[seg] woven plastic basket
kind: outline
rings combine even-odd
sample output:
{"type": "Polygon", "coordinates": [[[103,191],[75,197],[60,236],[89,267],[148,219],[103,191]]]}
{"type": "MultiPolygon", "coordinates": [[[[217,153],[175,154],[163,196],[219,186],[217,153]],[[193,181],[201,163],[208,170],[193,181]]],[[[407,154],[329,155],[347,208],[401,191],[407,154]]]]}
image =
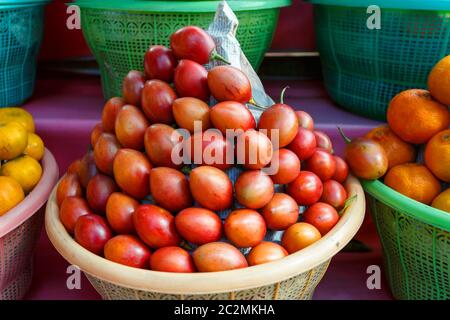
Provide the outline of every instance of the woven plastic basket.
{"type": "Polygon", "coordinates": [[[43,32],[44,14],[44,5],[50,1],[36,0],[0,0],[0,107],[16,106],[22,103],[32,95],[34,87],[36,70],[36,61],[41,42],[43,32]]]}
{"type": "MultiPolygon", "coordinates": [[[[75,3],[81,7],[82,28],[84,35],[100,67],[103,90],[105,98],[121,95],[122,80],[129,70],[142,70],[144,53],[151,44],[169,45],[169,39],[171,34],[178,29],[186,25],[196,25],[203,28],[207,28],[214,16],[219,1],[159,1],[149,0],[141,1],[135,0],[131,1],[117,0],[108,1],[88,0],[79,0],[75,3]]],[[[256,1],[230,0],[229,4],[236,14],[240,23],[237,33],[237,37],[246,56],[254,68],[258,69],[265,53],[270,45],[277,22],[280,7],[290,5],[291,0],[262,0],[256,1]]]]}
{"type": "Polygon", "coordinates": [[[47,205],[45,225],[50,240],[62,256],[72,264],[77,266],[85,273],[92,284],[104,299],[311,299],[315,289],[325,273],[331,258],[343,248],[355,235],[362,223],[365,211],[365,199],[361,184],[351,176],[345,185],[350,195],[357,195],[356,200],[347,209],[336,226],[320,240],[308,247],[298,252],[278,261],[253,267],[229,271],[209,273],[179,274],[152,271],[132,268],[109,261],[88,251],[76,243],[66,231],[59,219],[58,208],[55,198],[54,190],[47,205]]]}
{"type": "Polygon", "coordinates": [[[59,176],[58,167],[52,154],[47,149],[42,162],[43,170],[43,174],[39,183],[34,189],[21,203],[4,215],[0,217],[0,300],[14,300],[21,299],[27,291],[31,283],[33,271],[33,256],[37,241],[41,232],[44,216],[44,206],[59,176]]]}
{"type": "Polygon", "coordinates": [[[345,108],[353,112],[372,118],[384,120],[389,101],[400,91],[411,88],[425,88],[428,75],[435,63],[450,53],[450,0],[375,1],[361,0],[309,0],[314,4],[315,26],[318,46],[321,57],[325,86],[332,99],[345,108]],[[368,29],[366,20],[371,16],[367,12],[368,5],[379,5],[381,12],[381,29],[368,29]]]}
{"type": "Polygon", "coordinates": [[[368,198],[372,216],[377,228],[383,248],[385,269],[392,293],[398,299],[405,299],[450,300],[450,214],[425,205],[404,196],[378,181],[362,181],[363,187],[370,196],[368,198]]]}

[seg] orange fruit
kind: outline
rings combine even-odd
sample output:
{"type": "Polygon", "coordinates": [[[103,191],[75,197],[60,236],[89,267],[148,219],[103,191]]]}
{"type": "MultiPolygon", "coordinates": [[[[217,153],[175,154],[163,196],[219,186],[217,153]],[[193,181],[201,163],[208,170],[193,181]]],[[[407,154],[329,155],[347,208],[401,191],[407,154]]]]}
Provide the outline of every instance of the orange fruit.
{"type": "Polygon", "coordinates": [[[430,204],[436,196],[440,193],[441,189],[440,183],[426,167],[422,165],[414,163],[409,163],[396,166],[389,170],[384,180],[385,184],[400,193],[415,200],[426,204],[430,204]]]}
{"type": "Polygon", "coordinates": [[[450,129],[447,129],[440,132],[433,136],[427,144],[425,150],[425,164],[433,173],[437,177],[441,180],[446,182],[450,182],[450,129]]]}
{"type": "Polygon", "coordinates": [[[19,183],[13,179],[9,177],[0,176],[0,216],[4,214],[14,207],[24,199],[24,193],[19,183]]]}
{"type": "Polygon", "coordinates": [[[436,64],[430,73],[428,79],[428,87],[431,94],[435,99],[446,106],[450,106],[450,55],[445,57],[436,64]]]}
{"type": "Polygon", "coordinates": [[[434,199],[432,203],[432,207],[445,211],[450,213],[450,188],[441,193],[434,199]]]}
{"type": "Polygon", "coordinates": [[[9,161],[1,167],[0,172],[1,175],[10,177],[17,181],[21,186],[23,190],[26,194],[30,192],[37,184],[39,182],[42,175],[42,168],[37,160],[27,155],[24,155],[9,161]]]}
{"type": "Polygon", "coordinates": [[[9,107],[0,109],[0,124],[3,125],[13,121],[17,122],[23,126],[29,133],[34,133],[35,129],[35,124],[32,115],[27,111],[21,108],[17,107],[9,107]]]}
{"type": "Polygon", "coordinates": [[[400,164],[414,162],[416,158],[416,151],[414,146],[404,141],[399,137],[390,129],[388,125],[383,125],[373,129],[368,133],[366,134],[366,138],[368,138],[377,141],[382,147],[385,151],[388,158],[388,167],[389,169],[400,164]]]}
{"type": "Polygon", "coordinates": [[[450,123],[450,114],[448,107],[434,100],[431,95],[427,90],[417,89],[412,89],[401,92],[392,99],[387,110],[387,118],[390,128],[402,139],[407,142],[418,144],[426,143],[432,136],[448,127],[450,123]]]}
{"type": "Polygon", "coordinates": [[[37,134],[33,133],[28,133],[28,144],[24,152],[24,154],[28,155],[40,162],[44,154],[45,149],[44,148],[44,144],[42,140],[37,134]]]}
{"type": "Polygon", "coordinates": [[[3,124],[0,121],[0,160],[8,160],[13,159],[17,157],[23,153],[27,146],[28,142],[28,133],[25,127],[19,123],[14,121],[3,124]]]}

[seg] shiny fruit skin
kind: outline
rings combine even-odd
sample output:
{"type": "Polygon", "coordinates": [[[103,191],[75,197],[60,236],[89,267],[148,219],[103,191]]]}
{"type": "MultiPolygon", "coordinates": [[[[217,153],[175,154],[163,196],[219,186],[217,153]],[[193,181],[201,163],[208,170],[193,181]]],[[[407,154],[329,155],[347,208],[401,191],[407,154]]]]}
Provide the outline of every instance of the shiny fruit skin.
{"type": "Polygon", "coordinates": [[[346,145],[344,158],[352,172],[358,177],[368,180],[375,180],[383,176],[386,172],[388,168],[388,158],[383,148],[379,143],[367,138],[358,138],[353,140],[348,144],[346,145]]]}
{"type": "Polygon", "coordinates": [[[333,145],[331,140],[329,136],[323,132],[318,130],[313,131],[314,135],[315,135],[317,148],[321,148],[325,150],[331,154],[333,153],[333,145]]]}
{"type": "Polygon", "coordinates": [[[260,210],[260,212],[264,218],[268,229],[275,230],[284,230],[297,222],[299,217],[299,208],[295,200],[290,196],[286,194],[282,193],[275,193],[269,203],[260,210]]]}
{"type": "Polygon", "coordinates": [[[208,72],[203,66],[193,61],[189,60],[180,60],[175,70],[174,79],[174,84],[179,97],[193,97],[205,101],[209,99],[210,95],[207,82],[207,76],[208,72]]]}
{"type": "Polygon", "coordinates": [[[168,48],[164,46],[160,45],[152,45],[145,54],[144,61],[144,65],[145,75],[149,80],[153,79],[157,79],[169,83],[173,82],[174,71],[177,63],[172,51],[168,48]]]}
{"type": "Polygon", "coordinates": [[[33,158],[38,161],[40,161],[43,157],[45,152],[45,148],[44,143],[40,137],[37,134],[33,133],[28,133],[28,143],[26,149],[24,150],[24,154],[29,156],[33,158]]]}
{"type": "Polygon", "coordinates": [[[266,233],[266,225],[264,219],[257,211],[246,209],[238,209],[229,214],[224,223],[224,232],[227,238],[237,247],[244,248],[256,246],[263,241],[266,233]]]}
{"type": "Polygon", "coordinates": [[[312,156],[305,161],[305,169],[314,173],[324,182],[332,178],[335,173],[336,169],[336,164],[334,159],[331,154],[324,150],[317,149],[312,156]]]}
{"type": "Polygon", "coordinates": [[[105,214],[107,201],[110,195],[118,190],[117,186],[113,179],[106,175],[98,174],[89,181],[86,191],[86,198],[88,202],[90,207],[98,214],[105,214]]]}
{"type": "Polygon", "coordinates": [[[307,171],[301,171],[298,177],[291,183],[287,187],[287,192],[290,196],[296,200],[298,205],[311,205],[317,202],[320,198],[323,192],[323,186],[322,182],[319,177],[315,174],[311,172],[307,171]]]}
{"type": "Polygon", "coordinates": [[[135,230],[133,222],[133,215],[135,211],[136,211],[140,204],[137,200],[122,193],[118,192],[113,192],[110,196],[107,201],[106,208],[106,216],[109,223],[111,227],[116,233],[123,234],[129,234],[134,233],[135,230]]]}
{"type": "Polygon", "coordinates": [[[306,112],[301,110],[296,110],[298,111],[295,111],[297,118],[299,126],[308,130],[313,131],[314,129],[314,121],[312,117],[306,112]]]}
{"type": "Polygon", "coordinates": [[[234,101],[242,103],[247,103],[252,97],[252,91],[250,82],[247,76],[240,70],[234,67],[226,65],[216,66],[209,71],[207,79],[210,92],[217,101],[234,101]]]}
{"type": "Polygon", "coordinates": [[[28,133],[25,127],[17,122],[14,121],[3,124],[0,124],[0,160],[10,160],[15,158],[21,155],[25,150],[27,146],[28,142],[28,133]]]}
{"type": "Polygon", "coordinates": [[[154,205],[148,204],[139,206],[133,215],[134,225],[139,236],[146,244],[153,248],[158,248],[170,246],[178,246],[181,240],[175,229],[175,222],[174,218],[169,211],[154,205]]]}
{"type": "Polygon", "coordinates": [[[116,118],[118,113],[122,107],[126,104],[124,99],[120,97],[113,97],[107,101],[103,109],[102,114],[102,125],[104,132],[113,133],[115,133],[115,128],[116,118]]]}
{"type": "Polygon", "coordinates": [[[298,158],[295,153],[288,149],[283,149],[285,148],[274,151],[273,157],[269,167],[274,166],[278,167],[276,174],[270,176],[272,180],[275,184],[287,184],[295,180],[300,172],[301,168],[301,164],[298,158]]]}
{"type": "Polygon", "coordinates": [[[94,127],[92,131],[91,130],[90,142],[91,140],[91,145],[93,148],[96,144],[100,136],[104,131],[101,123],[97,123],[94,127]]]}
{"type": "Polygon", "coordinates": [[[146,153],[153,164],[158,167],[161,166],[173,168],[177,169],[181,167],[181,164],[175,164],[172,159],[172,151],[177,145],[181,144],[183,136],[175,129],[165,124],[152,124],[145,132],[145,136],[144,141],[146,153]]]}
{"type": "Polygon", "coordinates": [[[33,117],[29,112],[24,109],[20,107],[7,107],[5,108],[0,108],[0,127],[7,124],[11,122],[15,122],[21,125],[25,128],[28,133],[35,133],[35,125],[33,117]]]}
{"type": "Polygon", "coordinates": [[[271,140],[273,144],[275,144],[274,139],[277,135],[272,136],[272,130],[278,130],[278,149],[284,147],[288,145],[293,141],[297,134],[299,125],[295,112],[293,108],[285,104],[275,104],[264,111],[259,119],[258,130],[267,130],[267,135],[271,140]]]}
{"type": "Polygon", "coordinates": [[[221,239],[223,231],[222,222],[218,215],[208,209],[192,207],[183,210],[176,215],[175,220],[176,228],[180,235],[189,242],[196,245],[202,245],[207,243],[219,241],[221,239]]]}
{"type": "Polygon", "coordinates": [[[226,170],[232,166],[234,162],[234,151],[231,143],[223,137],[222,133],[216,129],[211,129],[205,132],[199,132],[195,133],[188,138],[185,143],[186,147],[185,150],[187,159],[188,159],[193,163],[199,165],[207,165],[215,167],[222,170],[226,170]],[[201,155],[194,153],[201,151],[201,155]]]}
{"type": "Polygon", "coordinates": [[[197,121],[201,122],[201,130],[204,131],[211,127],[210,114],[210,109],[208,105],[203,101],[196,98],[188,97],[183,97],[175,100],[172,106],[172,109],[175,120],[179,127],[187,130],[191,133],[194,133],[194,122],[197,121]]]}
{"type": "Polygon", "coordinates": [[[172,106],[173,102],[177,99],[176,93],[169,84],[160,80],[148,80],[145,84],[142,94],[142,108],[145,114],[149,120],[153,123],[157,123],[172,124],[174,121],[172,110],[172,106]]]}
{"type": "Polygon", "coordinates": [[[66,197],[63,201],[60,207],[59,216],[61,222],[69,233],[73,234],[75,229],[75,225],[79,217],[93,213],[88,204],[86,200],[80,197],[66,197]]]}
{"type": "Polygon", "coordinates": [[[321,235],[323,236],[329,232],[337,223],[339,220],[339,215],[335,208],[328,204],[320,202],[318,202],[307,209],[303,215],[303,221],[312,225],[317,228],[321,235]]]}
{"type": "Polygon", "coordinates": [[[121,148],[121,146],[114,134],[108,133],[102,133],[98,139],[96,144],[94,147],[94,160],[97,167],[102,173],[112,176],[113,174],[113,162],[115,157],[117,153],[121,148]]]}
{"type": "Polygon", "coordinates": [[[149,194],[149,177],[152,166],[145,155],[138,151],[130,149],[121,149],[116,155],[113,164],[114,177],[118,186],[127,194],[138,199],[142,199],[149,194]]]}
{"type": "Polygon", "coordinates": [[[302,127],[299,127],[297,134],[294,139],[287,147],[290,150],[294,152],[301,161],[305,160],[312,156],[316,149],[317,145],[315,136],[313,132],[309,130],[302,127]]]}
{"type": "Polygon", "coordinates": [[[191,193],[194,199],[203,207],[213,211],[218,211],[230,208],[232,204],[233,196],[233,187],[228,175],[221,170],[211,166],[201,166],[194,169],[190,174],[189,182],[191,193]]]}
{"type": "Polygon", "coordinates": [[[450,129],[444,130],[438,133],[430,139],[426,146],[425,151],[425,163],[428,168],[432,171],[435,176],[441,180],[450,183],[450,129]]]}
{"type": "Polygon", "coordinates": [[[197,248],[193,253],[193,259],[196,267],[199,272],[210,272],[223,271],[244,268],[248,266],[245,256],[235,247],[230,244],[223,242],[213,242],[211,243],[205,244],[197,248]]]}
{"type": "Polygon", "coordinates": [[[177,170],[166,167],[153,168],[150,174],[150,191],[156,204],[171,212],[176,213],[193,205],[193,199],[190,193],[189,184],[188,180],[184,174],[177,170]]]}
{"type": "Polygon", "coordinates": [[[144,88],[145,78],[144,74],[140,71],[132,70],[126,76],[123,81],[122,86],[122,90],[123,96],[127,104],[129,104],[138,107],[140,107],[143,88],[144,88]]]}
{"type": "Polygon", "coordinates": [[[98,174],[98,171],[95,163],[94,156],[94,151],[90,151],[85,154],[81,160],[78,171],[78,177],[80,182],[84,189],[85,188],[86,188],[89,182],[94,176],[98,174]]]}
{"type": "Polygon", "coordinates": [[[269,164],[272,159],[273,155],[273,146],[270,140],[266,135],[261,132],[251,129],[245,132],[237,137],[236,151],[237,155],[237,163],[242,165],[247,169],[255,170],[260,169],[264,167],[269,164]]]}
{"type": "Polygon", "coordinates": [[[321,239],[321,235],[318,229],[310,224],[304,222],[300,222],[293,225],[286,230],[283,235],[282,240],[282,246],[286,249],[289,254],[296,252],[305,248],[317,241],[321,239]]]}
{"type": "Polygon", "coordinates": [[[83,197],[83,191],[77,175],[74,173],[67,173],[61,180],[57,188],[56,197],[58,206],[60,207],[64,199],[68,197],[83,197]]]}
{"type": "Polygon", "coordinates": [[[210,117],[212,123],[214,127],[218,129],[226,136],[226,129],[231,129],[236,130],[240,129],[244,131],[256,128],[256,122],[253,116],[248,108],[244,105],[238,102],[230,101],[225,101],[217,104],[211,108],[210,117]]]}
{"type": "Polygon", "coordinates": [[[196,271],[196,269],[193,260],[188,251],[176,246],[170,246],[166,247],[160,248],[154,252],[150,258],[150,269],[154,271],[168,272],[179,273],[191,273],[196,271]]]}
{"type": "Polygon", "coordinates": [[[346,190],[341,183],[331,179],[323,183],[323,192],[320,201],[328,204],[332,206],[338,210],[343,208],[347,199],[348,195],[346,190]]]}
{"type": "Polygon", "coordinates": [[[23,200],[25,196],[23,191],[19,183],[13,179],[9,177],[0,176],[0,217],[6,213],[13,208],[23,200]]]}
{"type": "Polygon", "coordinates": [[[112,232],[104,218],[98,215],[88,214],[80,217],[75,224],[75,228],[74,235],[76,242],[86,249],[97,255],[103,255],[104,248],[106,243],[112,238],[112,232]]]}
{"type": "Polygon", "coordinates": [[[249,266],[253,266],[267,263],[282,259],[288,255],[288,253],[283,247],[276,243],[272,242],[261,242],[261,243],[251,249],[251,250],[247,256],[247,259],[249,266]]]}
{"type": "Polygon", "coordinates": [[[151,253],[144,243],[134,236],[130,235],[117,235],[109,240],[104,247],[104,254],[105,258],[111,261],[124,265],[131,267],[144,269],[148,269],[151,253]]]}
{"type": "Polygon", "coordinates": [[[343,183],[347,180],[349,173],[349,168],[347,164],[341,157],[337,156],[333,156],[336,164],[336,169],[335,173],[332,178],[334,180],[342,184],[343,183]]]}
{"type": "Polygon", "coordinates": [[[115,127],[115,131],[117,139],[123,147],[138,150],[142,150],[144,146],[144,138],[145,132],[149,125],[149,122],[141,110],[134,106],[130,105],[125,105],[120,110],[117,115],[115,127]]]}
{"type": "Polygon", "coordinates": [[[201,28],[194,26],[187,26],[179,29],[170,36],[170,45],[177,60],[186,59],[194,61],[202,65],[207,64],[210,60],[211,55],[215,49],[215,43],[209,34],[201,28]]]}
{"type": "Polygon", "coordinates": [[[274,186],[272,181],[269,176],[265,174],[259,170],[253,170],[249,171],[243,171],[238,178],[235,183],[235,190],[236,198],[240,204],[247,208],[252,209],[259,209],[267,205],[272,198],[274,194],[274,186]]]}
{"type": "Polygon", "coordinates": [[[81,159],[76,159],[68,166],[67,170],[67,174],[71,173],[75,173],[78,177],[78,173],[81,165],[81,159]]]}
{"type": "Polygon", "coordinates": [[[21,186],[26,195],[31,192],[41,179],[43,170],[39,162],[33,158],[27,155],[23,155],[19,157],[9,161],[4,164],[0,169],[0,175],[10,177],[17,181],[21,186]]]}

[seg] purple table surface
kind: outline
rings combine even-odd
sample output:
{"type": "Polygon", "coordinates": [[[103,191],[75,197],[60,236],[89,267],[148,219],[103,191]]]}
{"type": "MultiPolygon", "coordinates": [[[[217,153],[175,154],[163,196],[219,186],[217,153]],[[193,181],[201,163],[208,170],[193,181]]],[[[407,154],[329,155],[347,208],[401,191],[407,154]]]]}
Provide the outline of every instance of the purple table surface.
{"type": "MultiPolygon", "coordinates": [[[[37,131],[45,141],[47,148],[51,150],[57,160],[61,175],[73,160],[82,156],[87,150],[91,129],[101,118],[101,111],[104,104],[99,77],[75,77],[71,79],[63,78],[47,78],[38,80],[34,96],[23,106],[34,115],[37,131]]],[[[340,253],[334,257],[326,274],[315,292],[314,299],[392,299],[386,282],[383,275],[380,289],[369,290],[366,283],[369,276],[366,269],[372,265],[378,265],[383,271],[380,243],[368,214],[365,223],[356,237],[370,247],[371,251],[367,253],[340,253]]],[[[330,101],[321,83],[313,81],[283,80],[269,80],[264,82],[267,92],[276,99],[284,86],[289,85],[291,89],[287,90],[285,102],[297,109],[301,109],[310,113],[316,121],[316,128],[325,131],[333,140],[336,153],[341,154],[344,144],[337,131],[337,125],[341,126],[349,137],[355,137],[363,134],[381,123],[354,115],[343,110],[330,101]]],[[[84,276],[80,289],[68,290],[66,283],[68,276],[66,272],[69,265],[55,250],[43,230],[37,249],[35,260],[35,273],[32,285],[25,299],[101,299],[84,276]]]]}

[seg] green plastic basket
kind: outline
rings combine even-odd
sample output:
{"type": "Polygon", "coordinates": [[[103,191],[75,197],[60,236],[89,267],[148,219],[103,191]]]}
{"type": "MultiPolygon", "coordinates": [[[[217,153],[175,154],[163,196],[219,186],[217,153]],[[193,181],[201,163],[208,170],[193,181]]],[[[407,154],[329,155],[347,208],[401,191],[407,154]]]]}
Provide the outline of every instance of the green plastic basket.
{"type": "MultiPolygon", "coordinates": [[[[75,3],[81,7],[81,18],[83,33],[100,67],[103,90],[105,98],[121,95],[121,86],[123,77],[132,69],[142,70],[144,53],[151,44],[169,45],[169,37],[176,30],[187,25],[196,25],[206,29],[211,22],[220,1],[167,1],[139,0],[128,1],[118,0],[107,1],[91,0],[80,0],[75,3]]],[[[235,12],[239,20],[239,27],[237,33],[237,37],[245,54],[254,68],[258,69],[265,53],[270,45],[278,19],[280,7],[290,5],[291,0],[258,0],[242,1],[231,0],[227,2],[235,12]]]]}
{"type": "Polygon", "coordinates": [[[362,181],[363,186],[368,195],[370,210],[380,238],[383,249],[384,264],[391,290],[395,298],[399,299],[428,300],[450,300],[450,214],[433,208],[413,200],[397,192],[378,181],[362,181]]]}
{"type": "Polygon", "coordinates": [[[427,76],[436,62],[450,53],[450,0],[367,1],[361,0],[309,0],[314,4],[314,16],[318,48],[320,52],[326,89],[334,101],[350,111],[375,119],[385,120],[388,103],[400,91],[411,88],[426,88],[427,76]],[[367,28],[367,19],[371,16],[367,12],[368,5],[378,5],[381,10],[381,30],[367,28]]]}
{"type": "Polygon", "coordinates": [[[5,107],[18,105],[22,103],[32,95],[35,83],[36,65],[37,57],[41,42],[43,32],[44,14],[44,5],[49,1],[35,0],[19,0],[9,1],[0,1],[0,108],[5,107]]]}

